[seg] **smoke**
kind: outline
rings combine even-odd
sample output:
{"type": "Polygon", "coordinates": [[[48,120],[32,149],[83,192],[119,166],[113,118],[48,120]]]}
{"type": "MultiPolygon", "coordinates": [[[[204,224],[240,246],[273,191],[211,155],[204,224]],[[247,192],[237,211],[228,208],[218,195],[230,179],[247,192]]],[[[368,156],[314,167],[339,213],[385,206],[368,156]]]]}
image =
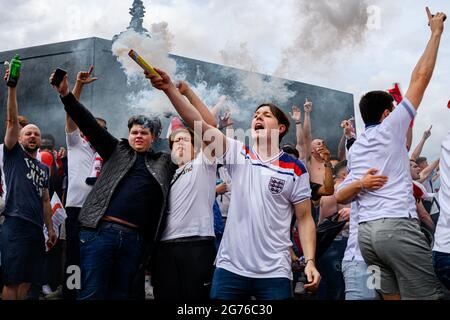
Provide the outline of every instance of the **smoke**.
{"type": "Polygon", "coordinates": [[[293,32],[297,34],[292,43],[283,50],[281,62],[274,73],[277,75],[292,78],[299,78],[299,72],[304,73],[308,71],[317,72],[328,72],[333,66],[331,62],[336,60],[339,55],[343,53],[350,53],[356,48],[363,44],[367,30],[367,22],[368,18],[367,9],[367,4],[365,0],[326,0],[320,1],[298,0],[298,5],[295,9],[298,13],[298,22],[293,32]]]}
{"type": "Polygon", "coordinates": [[[243,42],[237,47],[229,45],[224,49],[219,51],[223,64],[229,66],[246,70],[252,72],[260,72],[259,64],[255,60],[254,55],[249,51],[247,42],[243,42]]]}
{"type": "Polygon", "coordinates": [[[171,109],[169,100],[160,92],[152,88],[144,77],[143,71],[139,65],[128,56],[129,51],[132,49],[138,53],[142,58],[152,65],[162,69],[172,75],[176,73],[176,62],[168,56],[173,45],[172,43],[173,37],[169,30],[167,22],[160,22],[162,23],[152,24],[150,31],[151,37],[146,34],[141,34],[131,29],[124,32],[113,42],[112,51],[121,65],[127,77],[128,85],[132,87],[134,91],[126,96],[127,103],[131,108],[133,113],[140,113],[147,114],[150,109],[152,114],[159,115],[171,109]],[[144,88],[142,84],[146,85],[144,88]]]}
{"type": "Polygon", "coordinates": [[[167,55],[172,49],[172,44],[173,36],[169,31],[167,22],[160,23],[151,25],[151,37],[146,34],[140,34],[131,29],[124,32],[119,36],[117,40],[113,42],[112,51],[114,56],[116,56],[127,76],[129,84],[143,78],[143,70],[128,56],[128,52],[132,49],[140,55],[150,64],[163,69],[170,74],[174,74],[176,70],[176,62],[167,55]]]}

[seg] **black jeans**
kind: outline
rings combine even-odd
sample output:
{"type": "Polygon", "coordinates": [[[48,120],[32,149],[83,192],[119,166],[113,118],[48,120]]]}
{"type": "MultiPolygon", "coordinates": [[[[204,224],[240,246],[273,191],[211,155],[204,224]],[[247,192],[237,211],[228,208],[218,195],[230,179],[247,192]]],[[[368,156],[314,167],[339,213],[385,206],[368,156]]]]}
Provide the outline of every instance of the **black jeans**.
{"type": "Polygon", "coordinates": [[[154,271],[152,278],[155,300],[174,301],[208,301],[209,297],[214,269],[214,262],[216,254],[215,244],[215,240],[202,240],[195,241],[172,243],[159,243],[157,251],[154,271]]]}
{"type": "Polygon", "coordinates": [[[63,292],[63,296],[65,300],[76,300],[77,296],[77,290],[69,290],[67,287],[67,279],[69,275],[67,273],[67,268],[73,265],[80,266],[80,256],[79,239],[80,227],[78,219],[81,208],[71,207],[66,208],[67,217],[65,221],[66,235],[66,261],[64,269],[64,277],[63,292]]]}

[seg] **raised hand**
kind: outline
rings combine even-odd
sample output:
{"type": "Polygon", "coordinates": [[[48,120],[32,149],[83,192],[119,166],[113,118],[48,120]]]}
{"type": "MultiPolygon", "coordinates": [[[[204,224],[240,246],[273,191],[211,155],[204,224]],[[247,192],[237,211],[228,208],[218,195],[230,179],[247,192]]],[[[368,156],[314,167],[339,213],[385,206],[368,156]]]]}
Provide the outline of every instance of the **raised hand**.
{"type": "Polygon", "coordinates": [[[433,15],[428,7],[426,7],[426,10],[429,22],[429,25],[433,34],[442,34],[442,33],[444,29],[444,21],[445,21],[447,17],[443,12],[439,12],[433,15]]]}
{"type": "Polygon", "coordinates": [[[91,76],[94,69],[94,68],[92,65],[89,70],[90,71],[84,72],[86,71],[82,71],[77,74],[77,78],[76,81],[84,85],[85,84],[89,84],[99,79],[97,77],[93,77],[91,76]]]}
{"type": "Polygon", "coordinates": [[[326,163],[330,162],[331,155],[329,150],[328,149],[325,144],[322,144],[317,150],[317,152],[324,162],[325,161],[326,163]]]}
{"type": "Polygon", "coordinates": [[[53,73],[52,73],[49,79],[49,82],[62,97],[64,97],[68,95],[70,91],[69,90],[68,77],[67,73],[64,77],[59,86],[59,87],[52,85],[53,79],[55,74],[53,73]]]}
{"type": "Polygon", "coordinates": [[[290,115],[293,120],[297,123],[301,122],[301,111],[299,107],[297,106],[293,106],[292,108],[292,112],[289,112],[290,115]]]}
{"type": "Polygon", "coordinates": [[[181,94],[185,96],[189,93],[190,89],[190,87],[187,82],[180,80],[175,82],[175,85],[181,94]]]}
{"type": "Polygon", "coordinates": [[[159,90],[166,91],[170,89],[171,87],[175,87],[171,79],[167,73],[159,69],[154,68],[156,69],[154,70],[161,76],[159,77],[146,71],[144,73],[146,77],[146,78],[150,80],[153,87],[159,90]]]}
{"type": "Polygon", "coordinates": [[[219,125],[220,128],[226,128],[233,125],[233,121],[231,117],[231,110],[228,109],[225,113],[223,117],[222,115],[219,119],[220,120],[219,125]]]}
{"type": "Polygon", "coordinates": [[[308,114],[312,112],[313,108],[313,103],[307,99],[305,100],[304,109],[305,113],[309,113],[308,114]]]}
{"type": "Polygon", "coordinates": [[[423,139],[426,140],[429,138],[430,138],[431,134],[431,131],[433,126],[431,125],[429,129],[425,131],[423,135],[423,139]]]}

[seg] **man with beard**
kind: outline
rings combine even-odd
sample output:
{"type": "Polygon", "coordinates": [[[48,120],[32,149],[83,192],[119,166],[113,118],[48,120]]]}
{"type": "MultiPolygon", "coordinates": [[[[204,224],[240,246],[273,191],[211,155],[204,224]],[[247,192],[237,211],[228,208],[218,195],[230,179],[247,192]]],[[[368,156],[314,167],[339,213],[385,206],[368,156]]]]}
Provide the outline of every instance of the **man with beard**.
{"type": "MultiPolygon", "coordinates": [[[[5,285],[3,289],[2,300],[25,300],[31,283],[40,283],[43,270],[45,247],[43,229],[44,221],[48,231],[49,238],[47,242],[48,248],[53,247],[57,239],[51,219],[52,213],[48,188],[49,180],[49,172],[47,167],[36,159],[37,152],[41,144],[41,134],[39,128],[35,125],[29,124],[20,130],[18,115],[17,97],[16,88],[8,87],[7,116],[7,126],[4,144],[4,168],[7,191],[5,214],[6,218],[2,228],[2,263],[5,285]]],[[[9,77],[6,71],[5,81],[9,77]]]]}

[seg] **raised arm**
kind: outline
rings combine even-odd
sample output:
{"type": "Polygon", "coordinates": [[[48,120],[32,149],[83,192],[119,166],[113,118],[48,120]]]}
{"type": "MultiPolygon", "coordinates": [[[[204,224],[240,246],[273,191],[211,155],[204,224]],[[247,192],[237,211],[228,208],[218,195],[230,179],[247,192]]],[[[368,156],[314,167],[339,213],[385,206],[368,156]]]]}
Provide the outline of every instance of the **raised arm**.
{"type": "Polygon", "coordinates": [[[307,100],[306,98],[306,101],[304,105],[305,116],[303,130],[304,142],[304,146],[301,147],[303,148],[305,155],[305,161],[309,163],[311,156],[311,145],[312,139],[311,126],[311,122],[310,115],[312,111],[313,103],[307,100]]]}
{"type": "MultiPolygon", "coordinates": [[[[17,87],[8,87],[7,110],[7,119],[6,132],[4,141],[6,148],[11,149],[17,144],[19,137],[19,127],[18,114],[17,91],[17,87]]],[[[9,75],[9,70],[7,70],[4,78],[6,83],[9,75]]]]}
{"type": "Polygon", "coordinates": [[[219,98],[219,100],[216,104],[211,110],[211,112],[214,118],[217,118],[227,99],[227,96],[223,95],[219,98]]]}
{"type": "Polygon", "coordinates": [[[216,157],[221,157],[227,149],[227,141],[225,135],[223,135],[221,131],[207,123],[202,117],[199,111],[183,97],[170,78],[163,70],[155,69],[161,76],[161,77],[156,76],[147,72],[145,72],[146,77],[151,80],[152,85],[159,90],[162,90],[167,96],[179,114],[190,128],[193,129],[201,128],[203,138],[203,142],[208,146],[214,143],[213,148],[213,152],[216,157]]]}
{"type": "Polygon", "coordinates": [[[333,195],[335,191],[334,188],[334,182],[332,165],[330,161],[330,152],[327,147],[324,145],[317,150],[320,156],[323,160],[325,163],[325,167],[323,185],[319,188],[318,193],[321,196],[329,196],[333,195]]]}
{"type": "MultiPolygon", "coordinates": [[[[85,84],[89,84],[99,79],[95,77],[91,77],[94,68],[95,67],[91,66],[88,72],[78,72],[77,77],[75,85],[72,91],[72,93],[79,102],[80,100],[81,94],[83,90],[83,88],[85,84]]],[[[66,131],[67,133],[71,133],[78,129],[78,127],[68,114],[66,114],[66,131]]]]}
{"type": "Polygon", "coordinates": [[[444,28],[444,21],[446,17],[444,13],[439,12],[433,16],[428,7],[426,9],[431,30],[431,37],[423,54],[415,68],[412,75],[409,87],[407,91],[406,96],[417,111],[423,98],[426,89],[432,77],[436,62],[441,38],[444,28]]]}
{"type": "Polygon", "coordinates": [[[439,166],[440,160],[441,159],[438,159],[435,161],[430,165],[421,171],[420,176],[419,182],[422,183],[426,181],[435,169],[439,166]]]}
{"type": "MultiPolygon", "coordinates": [[[[99,125],[94,117],[75,97],[69,90],[68,76],[66,75],[58,88],[54,87],[59,94],[64,105],[66,112],[89,140],[89,141],[105,162],[108,161],[111,155],[115,149],[119,141],[106,130],[99,125]]],[[[51,83],[53,75],[49,78],[51,83]]]]}
{"type": "Polygon", "coordinates": [[[424,146],[426,142],[429,138],[431,136],[431,132],[432,126],[430,126],[430,128],[424,132],[424,133],[421,140],[415,149],[411,156],[411,160],[416,161],[420,156],[422,152],[424,146]]]}
{"type": "Polygon", "coordinates": [[[292,112],[290,112],[290,115],[296,126],[296,148],[299,153],[299,158],[302,160],[306,160],[305,157],[305,147],[304,136],[301,119],[301,112],[299,107],[295,106],[292,107],[292,112]]]}
{"type": "Polygon", "coordinates": [[[217,127],[217,123],[214,116],[209,109],[185,81],[179,81],[175,84],[181,94],[186,97],[189,101],[197,110],[201,115],[205,122],[214,127],[217,127]]]}

